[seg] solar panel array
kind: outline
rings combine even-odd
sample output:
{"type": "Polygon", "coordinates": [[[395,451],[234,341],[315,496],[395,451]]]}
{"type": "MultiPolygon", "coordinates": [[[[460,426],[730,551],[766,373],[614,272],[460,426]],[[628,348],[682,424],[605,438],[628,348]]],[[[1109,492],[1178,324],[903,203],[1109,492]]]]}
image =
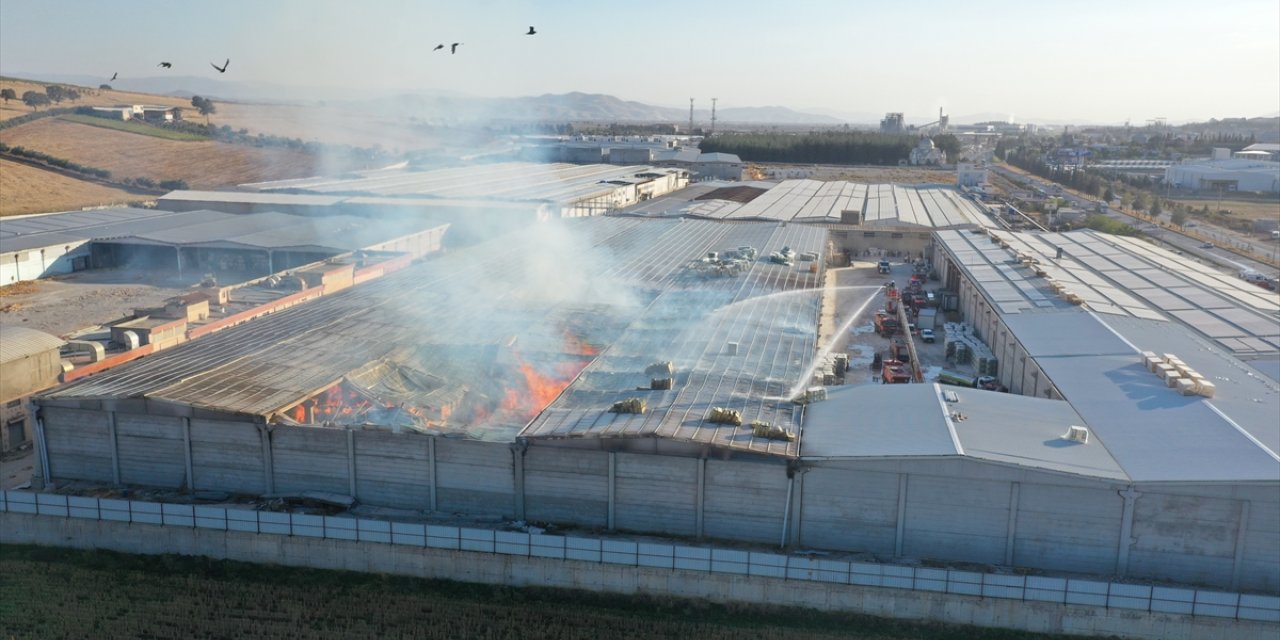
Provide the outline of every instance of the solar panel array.
{"type": "Polygon", "coordinates": [[[998,232],[987,236],[946,230],[938,236],[955,258],[992,297],[1002,313],[1017,313],[1039,308],[1060,308],[1074,296],[1094,311],[1105,314],[1160,320],[1170,316],[1209,338],[1237,356],[1247,357],[1280,352],[1280,296],[1204,265],[1193,262],[1138,239],[1087,231],[1053,234],[998,232]]]}
{"type": "Polygon", "coordinates": [[[870,227],[921,228],[951,228],[969,226],[995,227],[995,223],[978,204],[964,197],[952,187],[885,184],[866,184],[843,181],[825,181],[794,179],[778,183],[763,194],[744,204],[721,200],[694,201],[679,192],[670,197],[639,204],[622,211],[622,215],[661,216],[687,216],[736,221],[755,220],[838,224],[847,220],[870,227]]]}

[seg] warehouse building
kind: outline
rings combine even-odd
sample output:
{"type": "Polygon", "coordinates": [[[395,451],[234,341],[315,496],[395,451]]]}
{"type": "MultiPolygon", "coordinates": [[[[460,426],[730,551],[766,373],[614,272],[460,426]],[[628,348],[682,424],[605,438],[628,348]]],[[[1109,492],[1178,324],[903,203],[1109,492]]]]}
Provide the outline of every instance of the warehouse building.
{"type": "Polygon", "coordinates": [[[63,372],[59,349],[67,342],[44,332],[17,326],[0,326],[0,451],[7,452],[30,442],[34,424],[28,400],[32,395],[57,385],[63,372]]]}
{"type": "Polygon", "coordinates": [[[157,209],[113,208],[91,211],[25,216],[5,223],[0,236],[0,282],[9,283],[98,268],[130,268],[184,280],[199,279],[208,272],[225,281],[248,280],[354,251],[397,253],[416,259],[441,248],[448,224],[413,218],[380,218],[375,225],[367,218],[344,215],[313,217],[274,212],[236,214],[205,210],[175,212],[157,209]]]}
{"type": "Polygon", "coordinates": [[[1194,192],[1209,192],[1240,191],[1270,193],[1280,193],[1280,163],[1271,158],[1269,154],[1259,148],[1255,158],[1252,152],[1247,153],[1248,157],[1231,157],[1229,149],[1214,149],[1214,155],[1209,159],[1192,160],[1169,166],[1164,173],[1165,184],[1194,192]]]}
{"type": "MultiPolygon", "coordinates": [[[[452,200],[516,203],[526,206],[545,207],[553,217],[578,217],[598,215],[683,188],[689,181],[688,170],[641,165],[637,166],[550,164],[508,162],[429,170],[417,170],[402,168],[356,172],[350,176],[335,178],[317,177],[241,185],[242,189],[262,194],[299,195],[318,199],[367,196],[391,199],[382,203],[388,205],[401,198],[440,200],[440,207],[449,207],[452,200]]],[[[173,206],[165,203],[191,199],[180,194],[160,199],[160,207],[173,206]]],[[[225,195],[219,197],[233,199],[237,196],[225,195]]],[[[201,206],[188,203],[179,206],[201,206]]]]}
{"type": "MultiPolygon", "coordinates": [[[[384,278],[59,388],[39,398],[42,479],[280,495],[319,490],[386,507],[867,554],[1211,585],[1271,593],[1280,592],[1280,431],[1275,378],[1253,366],[1267,357],[1248,336],[1188,328],[1185,316],[1140,315],[1137,293],[1075,303],[1009,277],[1008,271],[1033,269],[1019,260],[982,263],[959,243],[972,237],[1000,250],[985,233],[939,231],[938,263],[947,278],[970,280],[965,316],[984,339],[1004,331],[1017,343],[1000,352],[1000,369],[1022,385],[1013,395],[924,384],[853,387],[810,392],[828,228],[823,224],[605,217],[545,224],[517,243],[502,237],[384,278]],[[1172,386],[1151,370],[1145,352],[1169,354],[1201,375],[1199,387],[1172,386]],[[758,258],[785,249],[815,258],[791,263],[758,258]]],[[[1103,259],[1127,265],[1139,277],[1156,277],[1136,249],[1080,232],[1053,239],[1066,257],[1094,269],[1077,278],[1097,291],[1103,259]]],[[[1183,266],[1173,255],[1147,255],[1171,270],[1183,266]]],[[[1208,305],[1190,311],[1235,312],[1208,305]]],[[[1171,284],[1173,294],[1199,295],[1171,284]]]]}

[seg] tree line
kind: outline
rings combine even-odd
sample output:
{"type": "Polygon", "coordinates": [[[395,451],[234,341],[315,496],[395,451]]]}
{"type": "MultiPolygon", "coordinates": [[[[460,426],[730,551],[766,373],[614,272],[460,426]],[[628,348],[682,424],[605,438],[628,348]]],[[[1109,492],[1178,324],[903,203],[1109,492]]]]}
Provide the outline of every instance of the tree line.
{"type": "MultiPolygon", "coordinates": [[[[864,131],[831,131],[800,134],[768,133],[734,133],[720,134],[703,140],[699,147],[704,152],[720,152],[736,154],[745,161],[850,165],[895,165],[909,157],[919,138],[913,135],[898,135],[864,131]]],[[[950,159],[959,153],[959,143],[955,136],[941,135],[933,138],[936,145],[948,153],[950,159]]]]}

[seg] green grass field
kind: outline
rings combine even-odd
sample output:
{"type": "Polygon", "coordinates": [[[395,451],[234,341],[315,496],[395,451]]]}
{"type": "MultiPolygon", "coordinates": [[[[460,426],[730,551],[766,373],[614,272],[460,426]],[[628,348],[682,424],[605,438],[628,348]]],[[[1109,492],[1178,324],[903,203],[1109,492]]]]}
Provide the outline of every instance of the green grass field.
{"type": "Polygon", "coordinates": [[[63,120],[80,124],[134,133],[175,141],[203,141],[210,139],[207,137],[180,131],[175,131],[139,122],[116,120],[87,115],[75,114],[59,116],[63,120]]]}
{"type": "Polygon", "coordinates": [[[291,568],[178,556],[144,556],[21,545],[5,545],[0,548],[0,638],[396,638],[583,639],[696,638],[703,640],[750,638],[765,640],[840,638],[899,640],[1023,639],[1053,637],[1013,631],[904,622],[867,616],[822,613],[794,608],[736,607],[697,601],[609,595],[545,588],[513,588],[359,573],[291,568]]]}

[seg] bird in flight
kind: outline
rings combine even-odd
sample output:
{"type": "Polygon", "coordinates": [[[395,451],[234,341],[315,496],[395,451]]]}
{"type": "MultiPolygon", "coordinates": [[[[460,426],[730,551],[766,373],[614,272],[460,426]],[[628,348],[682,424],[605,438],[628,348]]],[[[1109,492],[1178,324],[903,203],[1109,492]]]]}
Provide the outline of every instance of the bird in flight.
{"type": "Polygon", "coordinates": [[[456,52],[457,48],[463,44],[463,43],[456,42],[451,44],[451,54],[456,54],[456,52]]]}
{"type": "Polygon", "coordinates": [[[172,67],[172,64],[169,62],[162,62],[157,65],[157,66],[162,67],[167,69],[172,67]]]}
{"type": "Polygon", "coordinates": [[[111,77],[110,81],[112,81],[116,80],[118,76],[118,72],[114,72],[112,77],[111,77]]]}
{"type": "Polygon", "coordinates": [[[211,62],[210,65],[221,73],[225,73],[226,70],[229,65],[229,59],[227,59],[222,67],[219,67],[215,64],[211,62]]]}
{"type": "Polygon", "coordinates": [[[528,32],[524,35],[536,35],[537,32],[533,26],[530,26],[528,32]]]}
{"type": "Polygon", "coordinates": [[[438,51],[444,49],[445,45],[443,44],[438,44],[437,46],[433,48],[433,51],[438,51]]]}

